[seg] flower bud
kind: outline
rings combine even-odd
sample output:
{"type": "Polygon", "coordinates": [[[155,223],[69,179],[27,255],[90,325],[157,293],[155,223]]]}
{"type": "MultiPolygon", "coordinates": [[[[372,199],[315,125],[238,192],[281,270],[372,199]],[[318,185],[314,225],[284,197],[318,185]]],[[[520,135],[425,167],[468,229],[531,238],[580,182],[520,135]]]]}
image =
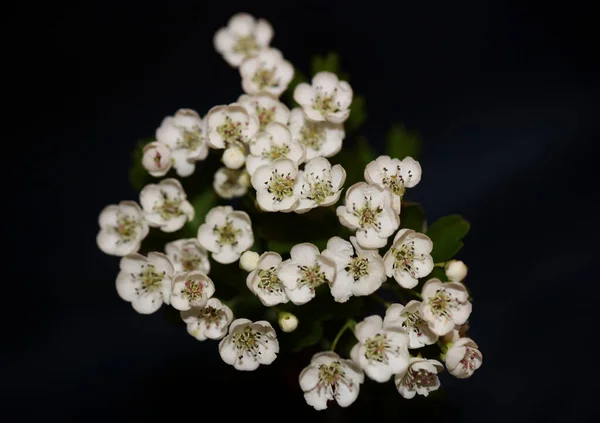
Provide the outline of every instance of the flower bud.
{"type": "Polygon", "coordinates": [[[246,158],[244,152],[240,148],[236,147],[230,147],[225,150],[222,157],[222,161],[227,168],[233,169],[237,169],[241,168],[244,164],[246,158]]]}
{"type": "Polygon", "coordinates": [[[468,267],[462,261],[456,260],[451,260],[446,263],[445,270],[446,275],[450,281],[455,282],[461,282],[466,276],[468,271],[468,267]]]}
{"type": "Polygon", "coordinates": [[[281,312],[279,315],[278,322],[280,327],[282,331],[287,332],[292,332],[296,329],[298,325],[298,321],[297,317],[293,314],[288,312],[281,312]]]}
{"type": "Polygon", "coordinates": [[[238,179],[238,183],[243,186],[250,187],[251,183],[251,179],[249,173],[244,171],[239,177],[238,179]]]}
{"type": "Polygon", "coordinates": [[[253,251],[245,251],[241,256],[239,262],[239,267],[248,272],[253,271],[257,267],[260,256],[259,254],[253,251]]]}
{"type": "Polygon", "coordinates": [[[170,169],[172,165],[172,159],[170,149],[165,145],[159,142],[151,142],[145,146],[143,150],[142,165],[149,173],[151,175],[155,177],[160,177],[165,175],[170,169]]]}

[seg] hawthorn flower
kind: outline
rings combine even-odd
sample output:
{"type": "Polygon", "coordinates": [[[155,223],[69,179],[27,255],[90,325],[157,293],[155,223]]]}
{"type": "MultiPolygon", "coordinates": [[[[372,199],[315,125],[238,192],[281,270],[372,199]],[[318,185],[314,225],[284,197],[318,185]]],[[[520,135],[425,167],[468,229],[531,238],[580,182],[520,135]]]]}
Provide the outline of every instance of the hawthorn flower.
{"type": "Polygon", "coordinates": [[[350,237],[350,242],[338,237],[333,237],[328,240],[327,247],[322,253],[322,256],[332,260],[336,265],[336,275],[331,287],[331,292],[336,302],[344,303],[352,296],[368,296],[378,290],[386,279],[385,270],[383,260],[376,250],[361,249],[355,237],[350,237]]]}
{"type": "Polygon", "coordinates": [[[207,137],[209,146],[216,149],[224,149],[232,147],[236,147],[243,150],[250,140],[255,134],[259,127],[258,118],[253,114],[249,114],[247,110],[241,105],[237,103],[233,103],[228,105],[221,105],[211,108],[206,117],[207,123],[207,137]]]}
{"type": "Polygon", "coordinates": [[[227,168],[235,170],[240,169],[244,165],[246,158],[246,153],[244,148],[235,146],[233,146],[225,149],[223,153],[221,161],[227,168]]]}
{"type": "Polygon", "coordinates": [[[386,268],[386,273],[388,277],[393,277],[402,288],[411,289],[418,285],[418,279],[426,276],[430,274],[434,267],[433,259],[430,254],[433,248],[433,244],[429,237],[424,234],[416,232],[410,229],[401,229],[397,233],[393,240],[393,244],[383,257],[386,268]]]}
{"type": "Polygon", "coordinates": [[[101,251],[108,255],[119,256],[124,256],[138,251],[141,245],[142,240],[148,235],[149,229],[147,222],[143,219],[143,212],[137,203],[130,201],[123,201],[116,205],[110,205],[106,207],[100,212],[99,219],[99,225],[100,229],[97,236],[97,244],[101,251]]]}
{"type": "Polygon", "coordinates": [[[250,272],[256,269],[258,265],[260,259],[260,255],[256,252],[252,251],[246,251],[240,256],[239,264],[240,268],[248,272],[250,272]]]}
{"type": "Polygon", "coordinates": [[[313,121],[328,121],[334,123],[343,123],[349,117],[351,104],[353,99],[353,91],[350,85],[345,81],[340,81],[334,73],[323,71],[314,75],[310,85],[307,83],[301,83],[296,86],[293,96],[295,101],[302,107],[304,112],[309,119],[313,121]]]}
{"type": "Polygon", "coordinates": [[[340,358],[336,353],[327,351],[315,354],[310,363],[299,375],[299,383],[304,395],[306,402],[316,410],[323,410],[327,408],[328,401],[334,400],[342,407],[347,407],[353,403],[358,397],[360,386],[364,381],[364,373],[355,363],[350,360],[340,358]]]}
{"type": "Polygon", "coordinates": [[[394,381],[400,395],[406,399],[411,399],[418,395],[428,396],[430,392],[437,390],[440,386],[440,382],[437,374],[443,370],[443,366],[438,360],[411,357],[408,369],[404,372],[396,374],[394,381]]]}
{"type": "Polygon", "coordinates": [[[186,177],[191,175],[195,170],[195,162],[203,160],[208,156],[209,151],[207,143],[205,139],[206,134],[205,123],[201,118],[196,111],[189,109],[178,109],[174,116],[169,116],[164,118],[155,135],[157,141],[169,147],[173,161],[173,166],[180,177],[186,177]]]}
{"type": "Polygon", "coordinates": [[[207,252],[198,242],[194,237],[189,239],[182,239],[170,242],[165,245],[165,253],[173,265],[175,272],[186,272],[199,271],[203,273],[208,274],[210,270],[210,264],[207,252]]]}
{"type": "Polygon", "coordinates": [[[194,307],[204,307],[215,292],[215,287],[213,282],[207,275],[200,271],[196,270],[189,272],[178,272],[173,276],[172,291],[170,299],[171,304],[176,310],[184,311],[194,307]]]}
{"type": "Polygon", "coordinates": [[[231,17],[226,27],[220,28],[216,33],[213,39],[213,43],[215,48],[232,67],[238,67],[246,58],[254,56],[264,49],[268,47],[273,36],[273,30],[270,24],[264,19],[257,19],[246,13],[238,13],[231,17]]]}
{"type": "Polygon", "coordinates": [[[253,96],[244,94],[239,97],[237,102],[245,108],[249,114],[255,115],[259,122],[259,131],[263,131],[269,123],[276,122],[287,125],[290,117],[290,110],[285,104],[270,96],[266,95],[261,95],[253,96]]]}
{"type": "Polygon", "coordinates": [[[136,253],[128,255],[122,258],[120,262],[120,271],[116,280],[116,286],[118,295],[124,300],[131,303],[134,310],[141,314],[150,314],[155,312],[161,307],[163,303],[169,304],[171,288],[172,278],[174,270],[172,264],[164,254],[156,252],[150,252],[146,257],[136,253]]]}
{"type": "Polygon", "coordinates": [[[230,365],[233,365],[235,369],[243,371],[250,371],[255,370],[261,365],[269,365],[276,359],[279,351],[279,345],[275,331],[269,322],[265,321],[259,321],[253,322],[247,319],[240,318],[233,321],[229,327],[229,334],[219,342],[219,353],[224,362],[230,365]]]}
{"type": "Polygon", "coordinates": [[[186,323],[188,333],[198,340],[203,341],[207,339],[220,340],[227,334],[228,327],[233,319],[233,314],[232,310],[218,299],[213,297],[209,299],[204,307],[197,307],[186,310],[180,313],[182,320],[186,323]]]}
{"type": "Polygon", "coordinates": [[[459,282],[450,282],[444,283],[436,278],[432,278],[425,283],[422,289],[422,302],[420,310],[420,314],[428,323],[431,330],[439,336],[443,336],[451,332],[455,327],[455,325],[461,325],[465,323],[470,315],[472,310],[472,305],[468,299],[468,293],[465,286],[459,282]]]}
{"type": "Polygon", "coordinates": [[[470,378],[476,370],[482,365],[482,355],[477,344],[471,338],[461,338],[452,344],[446,353],[445,358],[445,363],[448,370],[452,375],[460,379],[470,378]]]}
{"type": "Polygon", "coordinates": [[[428,325],[428,322],[421,317],[420,312],[421,302],[412,300],[405,305],[399,304],[393,304],[388,307],[385,314],[384,322],[384,326],[400,326],[408,333],[409,339],[409,348],[414,349],[421,348],[427,345],[432,345],[438,340],[438,336],[432,332],[428,325]]]}
{"type": "Polygon", "coordinates": [[[451,260],[446,263],[445,267],[445,271],[446,275],[450,281],[456,282],[460,282],[465,279],[468,272],[468,268],[465,263],[459,260],[451,260]]]}
{"type": "Polygon", "coordinates": [[[159,227],[163,232],[174,232],[182,228],[186,222],[192,220],[195,214],[193,206],[187,201],[187,197],[179,181],[173,178],[169,178],[160,181],[158,184],[148,184],[140,191],[140,202],[144,211],[144,217],[150,227],[159,227]]]}
{"type": "Polygon", "coordinates": [[[331,157],[337,154],[342,148],[342,144],[345,137],[345,131],[342,123],[335,123],[324,121],[313,121],[307,118],[302,108],[294,108],[289,114],[289,119],[288,126],[294,140],[301,143],[305,147],[306,153],[306,160],[310,160],[316,157],[331,157]]]}
{"type": "Polygon", "coordinates": [[[341,165],[337,164],[333,166],[328,160],[322,157],[316,157],[306,163],[303,170],[299,171],[295,187],[295,191],[300,201],[294,211],[298,213],[306,212],[316,207],[326,207],[334,204],[339,200],[346,177],[346,171],[341,165]]]}
{"type": "Polygon", "coordinates": [[[249,148],[250,154],[246,159],[246,169],[251,176],[258,167],[269,164],[278,159],[284,158],[290,160],[297,166],[304,161],[305,153],[303,146],[299,143],[293,140],[287,127],[281,123],[273,122],[266,126],[265,130],[258,133],[250,143],[249,148]]]}
{"type": "Polygon", "coordinates": [[[291,248],[290,253],[291,257],[282,263],[278,270],[278,276],[284,288],[287,295],[292,302],[297,305],[305,304],[315,297],[315,289],[319,286],[325,284],[331,285],[334,280],[336,273],[335,261],[322,256],[318,248],[314,245],[310,243],[302,243],[296,245],[291,248]]]}
{"type": "Polygon", "coordinates": [[[407,157],[402,160],[383,155],[379,157],[367,165],[364,172],[364,177],[367,182],[389,188],[396,197],[396,201],[400,202],[405,192],[405,188],[411,188],[415,186],[420,182],[422,171],[419,162],[415,160],[411,157],[407,157]]]}
{"type": "Polygon", "coordinates": [[[294,68],[289,61],[285,60],[282,54],[278,49],[272,48],[268,48],[263,50],[253,57],[246,59],[239,67],[240,73],[242,80],[242,88],[247,93],[253,95],[265,94],[277,98],[286,90],[294,75],[294,68]]]}
{"type": "Polygon", "coordinates": [[[211,209],[205,217],[205,222],[198,228],[198,241],[201,246],[212,253],[212,258],[216,261],[223,264],[229,264],[237,261],[242,253],[251,248],[254,242],[254,237],[250,218],[246,212],[235,210],[230,206],[218,206],[211,209]]]}
{"type": "Polygon", "coordinates": [[[289,299],[284,286],[278,274],[282,259],[280,255],[274,252],[265,252],[260,257],[256,268],[248,274],[246,281],[248,289],[257,296],[264,306],[268,307],[283,303],[287,303],[289,299]]]}
{"type": "Polygon", "coordinates": [[[337,207],[336,212],[342,225],[352,229],[356,229],[356,238],[361,247],[371,249],[380,248],[386,245],[388,237],[392,235],[398,228],[400,224],[399,212],[393,207],[393,199],[391,191],[387,188],[382,188],[376,185],[359,182],[348,188],[345,198],[345,205],[337,207]]]}
{"type": "Polygon", "coordinates": [[[298,168],[290,159],[277,159],[270,163],[259,167],[254,172],[251,177],[251,182],[257,193],[257,202],[262,210],[275,212],[279,211],[286,212],[292,211],[296,206],[298,202],[298,197],[294,189],[297,180],[298,168]]]}
{"type": "Polygon", "coordinates": [[[219,197],[227,199],[242,197],[247,193],[250,183],[250,179],[245,169],[238,170],[225,167],[222,167],[215,172],[213,182],[213,188],[219,197]]]}
{"type": "Polygon", "coordinates": [[[159,142],[151,142],[143,147],[142,164],[151,176],[160,177],[166,175],[173,165],[173,161],[169,147],[159,142]]]}

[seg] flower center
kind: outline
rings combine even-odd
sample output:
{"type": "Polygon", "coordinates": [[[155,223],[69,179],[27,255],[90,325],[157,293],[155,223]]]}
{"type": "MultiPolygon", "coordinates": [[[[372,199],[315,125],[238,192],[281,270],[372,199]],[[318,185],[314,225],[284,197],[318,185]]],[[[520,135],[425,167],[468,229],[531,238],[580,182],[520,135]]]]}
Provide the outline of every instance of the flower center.
{"type": "Polygon", "coordinates": [[[266,291],[270,293],[278,293],[282,292],[281,282],[277,275],[277,267],[272,267],[268,269],[259,269],[258,275],[260,280],[258,284],[258,288],[266,291]]]}
{"type": "Polygon", "coordinates": [[[420,312],[405,312],[405,319],[402,323],[402,327],[413,331],[419,336],[423,335],[420,327],[424,322],[419,313],[420,312]]]}
{"type": "Polygon", "coordinates": [[[368,259],[355,256],[351,260],[345,269],[353,278],[355,282],[356,281],[365,276],[368,276],[369,272],[368,265],[368,259]]]}
{"type": "Polygon", "coordinates": [[[306,147],[316,151],[319,151],[325,142],[326,141],[325,130],[322,126],[317,125],[316,123],[310,122],[306,122],[304,126],[300,130],[300,142],[306,147]]]}
{"type": "Polygon", "coordinates": [[[253,53],[258,49],[258,45],[254,36],[252,35],[248,35],[243,37],[239,37],[236,43],[233,48],[233,52],[247,56],[253,53]]]}
{"type": "Polygon", "coordinates": [[[434,296],[429,298],[428,303],[431,308],[432,313],[437,316],[441,316],[446,317],[450,314],[450,310],[457,307],[457,301],[443,289],[439,289],[434,296]]]}
{"type": "Polygon", "coordinates": [[[267,108],[263,107],[259,105],[256,105],[255,108],[259,120],[260,126],[260,131],[264,130],[269,123],[273,122],[275,114],[276,109],[275,107],[267,108]]]}
{"type": "Polygon", "coordinates": [[[248,325],[243,331],[236,333],[232,336],[232,340],[238,352],[238,359],[242,360],[244,353],[250,353],[255,360],[261,353],[258,348],[265,343],[269,343],[268,339],[263,339],[263,334],[253,330],[248,325]]]}
{"type": "Polygon", "coordinates": [[[385,363],[388,364],[388,353],[394,355],[399,355],[399,348],[394,348],[389,342],[385,334],[378,334],[373,337],[369,338],[365,341],[365,345],[366,349],[365,353],[365,357],[369,360],[385,363]]]}
{"type": "Polygon", "coordinates": [[[393,265],[394,269],[401,269],[409,273],[412,277],[416,277],[416,272],[418,269],[415,265],[414,261],[416,257],[415,251],[414,240],[406,243],[401,244],[398,248],[392,248],[392,254],[394,258],[394,263],[393,265]]]}
{"type": "Polygon", "coordinates": [[[424,369],[420,369],[416,371],[411,368],[408,372],[405,380],[405,384],[409,389],[414,390],[420,388],[428,388],[436,385],[437,375],[424,369]]]}
{"type": "Polygon", "coordinates": [[[227,245],[236,246],[238,243],[237,238],[242,232],[242,230],[234,227],[232,222],[227,218],[225,225],[219,226],[215,225],[213,228],[213,232],[217,237],[217,242],[220,246],[227,245]]]}
{"type": "Polygon", "coordinates": [[[135,240],[138,234],[138,228],[141,226],[140,221],[130,216],[124,215],[119,215],[117,219],[117,224],[115,227],[115,229],[120,238],[118,243],[125,243],[130,241],[135,240]]]}
{"type": "Polygon", "coordinates": [[[200,269],[202,263],[202,259],[200,255],[193,251],[189,248],[183,248],[181,255],[181,263],[184,270],[189,272],[200,269]]]}
{"type": "Polygon", "coordinates": [[[277,146],[273,145],[270,150],[264,150],[262,153],[262,157],[271,161],[273,161],[279,158],[285,158],[290,151],[290,147],[287,145],[277,146]]]}
{"type": "Polygon", "coordinates": [[[181,138],[178,143],[178,147],[192,151],[193,151],[201,147],[203,143],[203,138],[201,129],[197,128],[192,129],[194,130],[186,130],[188,129],[183,130],[183,134],[181,138]]]}
{"type": "Polygon", "coordinates": [[[165,276],[165,272],[160,273],[156,271],[154,265],[150,264],[144,266],[141,272],[137,275],[137,279],[141,282],[140,287],[136,289],[137,294],[140,295],[161,290],[162,286],[161,286],[165,276]]]}
{"type": "Polygon", "coordinates": [[[294,191],[295,179],[291,177],[289,173],[286,175],[277,173],[277,171],[273,171],[271,176],[268,181],[264,182],[267,187],[267,191],[273,196],[276,201],[280,202],[284,199],[293,195],[294,191]]]}
{"type": "Polygon", "coordinates": [[[159,152],[157,150],[153,160],[156,167],[160,167],[160,163],[162,156],[159,152]]]}
{"type": "Polygon", "coordinates": [[[223,310],[215,308],[211,306],[207,306],[202,309],[200,316],[205,322],[207,326],[213,325],[218,326],[226,317],[225,313],[223,310]]]}
{"type": "Polygon", "coordinates": [[[313,108],[322,114],[326,114],[339,112],[340,108],[339,104],[335,99],[335,95],[336,89],[333,94],[325,94],[319,91],[316,94],[313,101],[313,108]]]}
{"type": "Polygon", "coordinates": [[[312,266],[298,266],[300,276],[298,280],[298,285],[308,285],[312,290],[328,281],[325,274],[318,263],[316,263],[312,266]]]}
{"type": "Polygon", "coordinates": [[[270,69],[264,67],[260,67],[255,73],[252,78],[252,82],[257,85],[260,90],[267,88],[275,88],[279,86],[279,80],[276,76],[276,68],[274,67],[270,69]]]}
{"type": "Polygon", "coordinates": [[[311,184],[310,191],[307,197],[308,199],[313,201],[317,204],[321,204],[328,198],[333,195],[333,185],[328,181],[322,180],[311,184]]]}
{"type": "Polygon", "coordinates": [[[459,362],[463,369],[467,371],[473,371],[475,368],[476,361],[479,359],[479,355],[477,351],[472,348],[468,347],[466,347],[466,352],[462,360],[459,362]]]}
{"type": "MultiPolygon", "coordinates": [[[[388,169],[385,167],[383,167],[384,172],[384,176],[382,179],[383,184],[387,186],[393,193],[401,197],[404,195],[405,189],[405,184],[400,172],[401,169],[399,165],[396,168],[396,173],[392,174],[388,174],[388,169]]],[[[410,170],[409,173],[410,176],[410,170]]]]}
{"type": "Polygon", "coordinates": [[[187,297],[191,302],[203,298],[204,282],[194,279],[190,279],[185,282],[185,286],[183,290],[183,295],[187,297]]]}
{"type": "Polygon", "coordinates": [[[244,142],[245,138],[243,131],[244,127],[248,126],[248,122],[243,123],[239,121],[234,121],[228,116],[225,117],[225,122],[217,127],[217,132],[223,139],[227,144],[232,145],[238,145],[244,142]]]}
{"type": "Polygon", "coordinates": [[[383,208],[380,206],[375,207],[375,208],[371,206],[370,201],[366,201],[365,205],[361,208],[357,208],[353,204],[353,214],[359,218],[359,224],[362,229],[368,226],[374,227],[376,229],[380,229],[382,224],[378,222],[378,216],[383,212],[383,208]]]}
{"type": "Polygon", "coordinates": [[[176,217],[180,216],[184,213],[180,208],[182,202],[179,198],[172,199],[168,198],[167,192],[162,191],[162,202],[154,206],[154,211],[159,213],[164,220],[169,220],[176,217]]]}

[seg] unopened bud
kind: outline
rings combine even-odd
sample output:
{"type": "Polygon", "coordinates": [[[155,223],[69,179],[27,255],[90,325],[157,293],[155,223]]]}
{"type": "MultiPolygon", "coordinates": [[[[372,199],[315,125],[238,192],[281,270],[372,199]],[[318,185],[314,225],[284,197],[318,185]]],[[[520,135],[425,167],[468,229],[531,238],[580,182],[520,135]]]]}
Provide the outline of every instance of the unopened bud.
{"type": "Polygon", "coordinates": [[[142,165],[149,173],[151,175],[155,177],[160,177],[165,175],[170,170],[172,163],[171,151],[167,146],[159,142],[151,142],[145,146],[143,150],[142,165]]]}
{"type": "Polygon", "coordinates": [[[461,282],[466,276],[468,272],[468,267],[462,261],[456,260],[452,260],[447,262],[445,267],[445,271],[446,275],[450,281],[455,282],[461,282]]]}
{"type": "Polygon", "coordinates": [[[287,332],[292,332],[296,329],[298,325],[298,321],[297,317],[293,314],[288,312],[281,312],[279,315],[278,322],[280,327],[282,331],[287,332]]]}
{"type": "Polygon", "coordinates": [[[241,256],[239,262],[239,267],[246,271],[251,272],[257,268],[258,262],[260,257],[258,253],[253,251],[245,251],[241,256]]]}
{"type": "Polygon", "coordinates": [[[236,147],[230,147],[225,150],[222,157],[222,161],[228,169],[237,169],[241,168],[244,164],[246,158],[244,152],[240,148],[236,147]]]}
{"type": "Polygon", "coordinates": [[[245,171],[239,176],[238,181],[238,183],[243,186],[248,187],[251,185],[251,179],[249,174],[247,174],[249,173],[245,171]]]}

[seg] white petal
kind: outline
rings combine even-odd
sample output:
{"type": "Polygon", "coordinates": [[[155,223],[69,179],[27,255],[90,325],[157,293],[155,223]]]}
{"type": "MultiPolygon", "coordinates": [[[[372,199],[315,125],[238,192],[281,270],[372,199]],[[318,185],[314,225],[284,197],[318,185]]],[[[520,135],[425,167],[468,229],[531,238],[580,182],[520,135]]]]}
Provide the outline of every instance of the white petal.
{"type": "Polygon", "coordinates": [[[316,410],[323,410],[327,409],[327,398],[324,393],[322,394],[316,389],[304,393],[304,397],[308,405],[312,406],[316,410]]]}
{"type": "Polygon", "coordinates": [[[360,342],[365,342],[369,338],[382,331],[383,321],[381,317],[377,315],[368,316],[355,326],[355,334],[357,338],[360,342]]]}
{"type": "Polygon", "coordinates": [[[314,93],[313,89],[310,84],[305,83],[301,83],[296,86],[294,92],[293,97],[296,102],[301,105],[304,106],[312,104],[314,97],[314,93]]]}
{"type": "Polygon", "coordinates": [[[163,295],[159,292],[152,292],[140,296],[135,298],[131,302],[132,306],[134,310],[141,314],[151,314],[155,312],[162,306],[163,302],[163,295]]]}

